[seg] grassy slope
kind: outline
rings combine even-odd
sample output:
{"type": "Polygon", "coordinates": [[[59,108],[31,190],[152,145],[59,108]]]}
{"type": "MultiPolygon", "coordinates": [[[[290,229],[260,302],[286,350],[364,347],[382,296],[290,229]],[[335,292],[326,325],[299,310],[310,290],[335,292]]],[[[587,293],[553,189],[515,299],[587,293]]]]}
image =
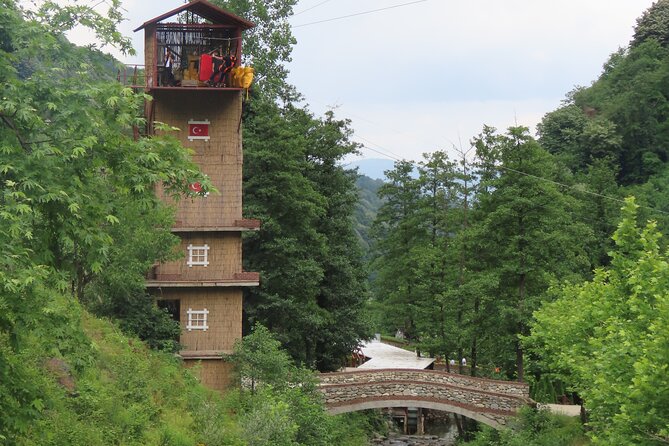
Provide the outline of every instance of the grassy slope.
{"type": "Polygon", "coordinates": [[[174,356],[151,351],[140,341],[126,336],[110,322],[94,318],[83,311],[73,301],[59,301],[49,308],[49,315],[57,320],[56,328],[33,331],[22,354],[33,370],[33,382],[38,386],[43,396],[37,406],[43,406],[41,416],[16,443],[22,445],[190,445],[241,444],[236,423],[225,408],[221,398],[201,386],[189,371],[183,368],[174,356]]]}

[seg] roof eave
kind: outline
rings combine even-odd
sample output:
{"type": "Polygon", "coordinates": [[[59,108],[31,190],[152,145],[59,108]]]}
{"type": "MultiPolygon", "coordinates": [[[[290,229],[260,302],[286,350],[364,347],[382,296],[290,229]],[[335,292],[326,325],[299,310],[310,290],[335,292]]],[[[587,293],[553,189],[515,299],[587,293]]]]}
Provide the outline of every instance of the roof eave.
{"type": "Polygon", "coordinates": [[[136,32],[148,26],[156,23],[189,9],[198,4],[206,7],[217,13],[227,17],[232,21],[237,23],[239,27],[245,30],[255,27],[255,24],[217,6],[212,4],[205,0],[194,0],[143,23],[142,25],[133,31],[136,32]]]}

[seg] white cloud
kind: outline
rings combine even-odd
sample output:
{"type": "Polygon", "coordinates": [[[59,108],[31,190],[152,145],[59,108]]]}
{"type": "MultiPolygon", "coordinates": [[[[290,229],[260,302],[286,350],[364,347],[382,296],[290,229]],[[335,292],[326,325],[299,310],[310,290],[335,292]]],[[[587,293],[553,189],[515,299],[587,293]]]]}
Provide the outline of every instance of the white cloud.
{"type": "Polygon", "coordinates": [[[392,108],[383,105],[363,103],[342,104],[336,111],[336,115],[340,117],[348,116],[352,119],[358,141],[371,148],[362,150],[362,158],[378,158],[381,152],[392,158],[396,157],[417,160],[423,153],[438,150],[451,150],[453,146],[468,149],[472,138],[480,133],[484,124],[493,126],[502,132],[511,126],[520,125],[529,127],[532,133],[546,111],[554,108],[559,104],[560,98],[519,101],[477,101],[418,103],[406,104],[402,107],[392,108]],[[363,117],[374,117],[367,120],[363,117]]]}

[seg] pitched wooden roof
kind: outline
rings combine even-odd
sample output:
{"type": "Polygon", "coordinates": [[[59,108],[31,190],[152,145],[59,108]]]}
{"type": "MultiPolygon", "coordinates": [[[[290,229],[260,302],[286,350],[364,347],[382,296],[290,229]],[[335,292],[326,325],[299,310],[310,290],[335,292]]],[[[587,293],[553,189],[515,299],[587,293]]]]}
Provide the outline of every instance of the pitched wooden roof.
{"type": "Polygon", "coordinates": [[[181,6],[143,23],[141,26],[134,30],[135,32],[141,30],[147,26],[161,21],[187,10],[192,12],[205,19],[210,21],[215,24],[233,24],[238,26],[244,30],[252,28],[255,24],[214,5],[205,0],[194,0],[181,6]]]}

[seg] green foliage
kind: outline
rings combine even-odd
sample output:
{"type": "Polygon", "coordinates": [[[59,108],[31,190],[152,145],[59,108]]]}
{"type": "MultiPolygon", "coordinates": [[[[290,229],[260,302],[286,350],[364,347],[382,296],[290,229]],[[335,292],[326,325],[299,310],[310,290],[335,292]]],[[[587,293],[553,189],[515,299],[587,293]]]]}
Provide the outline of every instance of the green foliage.
{"type": "Polygon", "coordinates": [[[417,286],[417,279],[413,273],[412,249],[418,234],[414,229],[416,222],[416,208],[421,186],[412,176],[413,164],[404,161],[395,163],[394,170],[386,172],[388,180],[379,190],[379,196],[384,202],[379,211],[373,227],[373,235],[376,240],[376,258],[373,265],[375,271],[374,284],[375,296],[377,300],[383,303],[383,316],[384,326],[378,327],[386,333],[401,329],[408,338],[416,337],[414,317],[410,304],[413,289],[417,286]]]}
{"type": "Polygon", "coordinates": [[[338,445],[361,445],[366,443],[365,418],[351,418],[351,425],[344,421],[347,417],[332,417],[326,413],[320,392],[316,388],[315,375],[307,369],[295,366],[286,352],[281,349],[281,345],[264,326],[256,324],[252,333],[246,336],[236,344],[234,353],[226,359],[234,363],[242,385],[238,392],[230,394],[231,405],[241,410],[239,416],[244,440],[251,445],[296,445],[312,446],[337,444],[338,445]]]}
{"type": "Polygon", "coordinates": [[[247,237],[244,245],[245,269],[262,272],[261,288],[249,291],[244,301],[250,325],[259,321],[275,333],[294,359],[313,368],[325,371],[336,369],[367,332],[361,313],[366,294],[364,270],[352,220],[357,200],[354,173],[341,167],[342,158],[358,149],[349,139],[351,132],[348,121],[336,119],[332,113],[317,119],[306,109],[297,107],[294,102],[299,96],[286,81],[286,67],[295,41],[288,21],[297,0],[219,0],[214,3],[254,22],[256,27],[244,33],[245,63],[252,63],[257,71],[256,86],[244,109],[244,193],[245,215],[262,220],[261,231],[247,237]]]}
{"type": "Polygon", "coordinates": [[[575,172],[583,172],[594,160],[607,160],[617,174],[617,183],[626,185],[643,183],[651,176],[662,170],[668,158],[666,149],[669,130],[666,123],[669,110],[666,81],[669,76],[669,51],[654,39],[648,39],[612,55],[599,79],[590,87],[578,89],[571,93],[563,107],[546,115],[539,127],[541,142],[552,153],[556,154],[575,172]]]}
{"type": "Polygon", "coordinates": [[[234,353],[227,358],[234,364],[239,381],[245,386],[250,387],[251,392],[255,392],[257,386],[261,383],[268,385],[281,387],[292,384],[286,380],[292,368],[292,363],[287,353],[281,349],[281,343],[262,325],[257,322],[251,333],[235,343],[234,353]]]}
{"type": "Polygon", "coordinates": [[[491,291],[498,297],[483,310],[485,314],[498,313],[498,335],[506,336],[509,344],[504,350],[515,350],[518,377],[522,378],[523,366],[522,350],[515,336],[526,333],[526,322],[534,309],[538,308],[552,279],[569,279],[585,271],[589,266],[582,243],[589,237],[587,228],[577,223],[571,211],[579,205],[554,184],[544,179],[559,178],[559,167],[546,151],[530,138],[525,128],[511,128],[507,135],[499,136],[489,134],[477,140],[477,153],[490,179],[481,181],[481,189],[477,196],[476,218],[472,229],[478,252],[484,253],[479,267],[488,274],[493,274],[497,284],[491,291]],[[495,166],[492,170],[485,166],[495,166]]]}
{"type": "Polygon", "coordinates": [[[669,42],[668,38],[669,34],[669,3],[665,0],[658,0],[637,19],[637,23],[632,41],[631,46],[637,46],[650,39],[658,40],[665,47],[669,42]]]}
{"type": "Polygon", "coordinates": [[[561,158],[567,166],[576,171],[581,171],[585,169],[595,161],[603,159],[617,159],[621,149],[621,137],[617,132],[616,126],[610,121],[603,117],[589,118],[583,110],[572,103],[558,109],[546,115],[539,125],[540,142],[545,149],[561,158]]]}
{"type": "Polygon", "coordinates": [[[297,362],[326,371],[338,368],[342,361],[367,333],[360,313],[366,293],[364,286],[365,274],[351,219],[356,201],[353,173],[343,169],[339,164],[341,158],[355,150],[355,145],[348,141],[349,133],[348,124],[329,115],[324,119],[316,119],[304,110],[289,107],[282,110],[272,103],[256,99],[247,109],[245,133],[244,199],[247,215],[263,220],[261,230],[247,237],[244,246],[246,269],[261,271],[263,280],[259,289],[250,290],[245,300],[247,313],[251,322],[259,321],[271,329],[297,362]]]}
{"type": "Polygon", "coordinates": [[[526,321],[545,297],[545,292],[552,280],[567,280],[584,274],[590,265],[585,245],[589,240],[589,229],[577,221],[578,202],[564,193],[553,180],[563,180],[563,172],[556,160],[533,140],[524,128],[512,128],[503,136],[490,127],[485,127],[483,133],[473,141],[477,158],[471,163],[463,154],[458,163],[449,160],[442,151],[427,155],[417,168],[417,177],[413,175],[414,165],[408,162],[398,162],[394,170],[387,173],[389,179],[379,192],[384,201],[375,223],[378,256],[375,261],[374,284],[381,317],[383,331],[393,333],[399,328],[422,349],[445,358],[459,359],[466,356],[474,372],[483,364],[494,368],[502,366],[508,375],[523,376],[523,352],[516,336],[527,332],[526,321]]]}
{"type": "Polygon", "coordinates": [[[113,318],[125,332],[139,337],[153,348],[173,351],[177,351],[180,326],[165,310],[157,308],[153,297],[147,295],[145,287],[145,274],[155,262],[169,260],[175,257],[173,249],[178,240],[170,231],[172,220],[172,210],[164,209],[156,203],[138,203],[133,200],[126,200],[126,204],[117,212],[123,224],[114,224],[109,230],[114,243],[108,250],[108,259],[103,271],[94,276],[85,288],[83,300],[89,310],[99,316],[113,318]]]}
{"type": "Polygon", "coordinates": [[[0,405],[3,415],[0,419],[0,440],[5,444],[12,444],[11,439],[28,431],[34,420],[40,413],[44,406],[42,391],[43,379],[40,375],[38,369],[27,362],[24,355],[17,353],[12,349],[9,337],[6,333],[0,333],[0,405]]]}
{"type": "MultiPolygon", "coordinates": [[[[3,413],[13,413],[11,417],[3,416],[0,425],[0,433],[9,440],[2,444],[17,445],[188,445],[197,444],[240,445],[237,424],[218,396],[204,389],[174,356],[152,352],[136,338],[126,338],[113,324],[88,316],[75,301],[54,292],[44,296],[49,302],[39,321],[40,329],[25,336],[21,353],[2,350],[3,358],[9,357],[11,367],[20,367],[23,389],[19,396],[32,398],[24,408],[17,406],[10,412],[12,404],[2,400],[3,413]],[[31,423],[22,424],[21,417],[29,407],[31,423]],[[207,420],[216,426],[203,425],[207,420]]],[[[3,379],[0,389],[0,400],[7,395],[7,386],[18,381],[3,379]]]]}
{"type": "MultiPolygon", "coordinates": [[[[625,193],[636,197],[639,205],[638,213],[640,221],[653,220],[657,222],[658,231],[663,234],[669,233],[669,201],[666,193],[663,193],[669,185],[669,169],[663,169],[661,172],[649,178],[648,181],[640,185],[631,186],[624,189],[625,193]]],[[[666,244],[666,240],[660,240],[663,246],[666,244]]],[[[613,230],[608,233],[613,233],[613,230]]]]}
{"type": "MultiPolygon", "coordinates": [[[[143,125],[142,114],[146,97],[112,82],[98,79],[93,68],[63,39],[62,30],[27,19],[18,10],[8,18],[13,41],[22,42],[7,57],[0,60],[7,75],[3,83],[0,105],[0,166],[0,180],[3,185],[3,226],[11,230],[5,235],[31,252],[31,260],[37,263],[52,266],[62,274],[60,286],[68,286],[81,299],[87,284],[104,269],[115,241],[111,233],[113,226],[126,223],[122,214],[129,204],[147,209],[158,207],[152,191],[155,183],[162,182],[171,193],[185,191],[189,181],[205,180],[180,144],[173,138],[147,138],[137,141],[133,139],[133,127],[143,125]],[[12,62],[39,60],[39,65],[33,66],[29,77],[23,77],[12,62]]],[[[76,21],[80,10],[59,9],[47,1],[39,16],[43,19],[76,21]]],[[[83,23],[98,27],[105,19],[99,21],[83,23]]]]}
{"type": "MultiPolygon", "coordinates": [[[[3,37],[0,59],[1,86],[0,101],[0,245],[3,249],[0,272],[0,369],[2,374],[0,435],[13,443],[18,434],[37,444],[100,444],[102,436],[93,418],[86,418],[91,426],[76,422],[80,417],[73,405],[87,402],[86,382],[96,360],[92,345],[79,327],[80,311],[73,296],[85,302],[89,285],[112,284],[118,295],[106,294],[102,300],[122,296],[129,300],[137,295],[122,293],[142,282],[147,263],[165,256],[172,239],[154,224],[170,225],[153,192],[154,185],[161,182],[172,195],[184,192],[191,181],[206,181],[178,141],[169,137],[134,140],[133,129],[142,125],[145,96],[124,88],[100,73],[114,64],[97,53],[70,45],[62,33],[80,24],[105,37],[101,40],[127,50],[127,41],[117,33],[119,1],[109,2],[110,10],[106,17],[96,13],[91,6],[59,7],[55,2],[44,2],[34,11],[23,10],[14,1],[4,0],[0,9],[0,21],[3,37]],[[69,399],[43,379],[45,359],[62,360],[69,374],[81,381],[80,398],[69,399]],[[156,256],[150,260],[129,249],[120,253],[121,246],[130,247],[137,236],[157,246],[143,254],[156,256]],[[146,218],[154,212],[162,217],[146,218]],[[125,281],[129,287],[115,287],[125,281]]],[[[89,417],[103,413],[111,423],[109,439],[123,438],[155,421],[152,410],[142,411],[131,405],[120,411],[111,406],[125,407],[124,402],[111,398],[92,405],[89,417]],[[124,426],[117,437],[114,432],[124,426]]]]}
{"type": "Polygon", "coordinates": [[[556,300],[536,312],[531,335],[526,341],[540,357],[543,365],[572,386],[584,400],[590,412],[593,444],[614,445],[623,444],[658,445],[669,441],[669,409],[666,405],[669,383],[667,379],[669,334],[667,330],[669,317],[669,299],[666,291],[669,281],[669,260],[659,247],[660,236],[653,221],[641,229],[636,225],[637,209],[631,197],[623,209],[623,217],[614,236],[616,245],[610,268],[597,270],[591,282],[553,289],[556,300]]]}
{"type": "Polygon", "coordinates": [[[246,410],[242,417],[242,423],[244,427],[244,437],[247,443],[251,446],[294,446],[298,444],[296,440],[298,428],[291,415],[291,407],[285,402],[280,400],[278,396],[274,395],[270,387],[265,387],[257,399],[254,399],[255,404],[246,410]]]}
{"type": "Polygon", "coordinates": [[[483,430],[476,434],[476,439],[465,444],[473,446],[581,446],[589,444],[578,419],[553,415],[544,410],[528,409],[523,410],[509,428],[498,431],[484,426],[483,430]]]}
{"type": "Polygon", "coordinates": [[[551,379],[550,374],[544,373],[537,379],[530,383],[530,396],[533,400],[541,403],[556,404],[562,403],[561,398],[559,398],[567,395],[564,383],[558,379],[558,380],[551,379]]]}

